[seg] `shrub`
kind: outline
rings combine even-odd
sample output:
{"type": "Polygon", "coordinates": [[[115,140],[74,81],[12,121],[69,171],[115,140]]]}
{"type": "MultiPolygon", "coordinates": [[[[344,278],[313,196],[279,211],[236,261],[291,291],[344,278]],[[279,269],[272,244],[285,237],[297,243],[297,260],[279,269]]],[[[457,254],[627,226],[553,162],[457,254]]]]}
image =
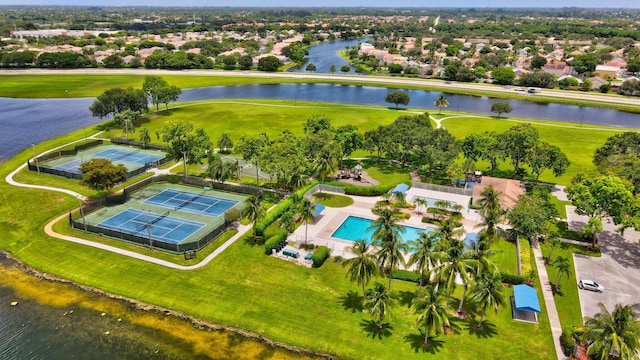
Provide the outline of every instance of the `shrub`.
{"type": "Polygon", "coordinates": [[[420,275],[419,274],[412,271],[404,270],[395,270],[391,273],[391,277],[394,279],[411,282],[416,283],[418,283],[420,279],[420,275]]]}
{"type": "Polygon", "coordinates": [[[316,180],[305,187],[297,191],[279,204],[265,216],[266,217],[256,224],[255,229],[257,236],[263,236],[265,229],[273,223],[283,215],[286,212],[290,210],[294,207],[298,200],[302,198],[309,189],[317,184],[316,180]]]}
{"type": "Polygon", "coordinates": [[[560,341],[563,353],[565,356],[569,356],[573,350],[576,344],[576,342],[572,335],[568,332],[564,330],[563,330],[561,335],[560,337],[560,341]]]}
{"type": "Polygon", "coordinates": [[[270,255],[272,254],[272,250],[276,248],[278,246],[286,241],[288,233],[284,232],[282,232],[269,238],[265,243],[265,253],[266,255],[270,255]]]}
{"type": "Polygon", "coordinates": [[[502,281],[503,283],[507,283],[513,285],[526,284],[527,280],[525,277],[520,275],[503,272],[501,272],[502,281]]]}
{"type": "Polygon", "coordinates": [[[225,216],[228,222],[231,222],[229,223],[236,221],[240,219],[241,214],[239,210],[235,208],[230,208],[225,212],[225,216]]]}
{"type": "Polygon", "coordinates": [[[313,266],[314,268],[318,268],[323,265],[324,262],[329,258],[330,252],[329,248],[325,246],[319,246],[314,252],[311,258],[313,262],[313,266]]]}
{"type": "Polygon", "coordinates": [[[345,259],[341,256],[337,256],[334,258],[334,262],[339,264],[342,263],[345,259]]]}

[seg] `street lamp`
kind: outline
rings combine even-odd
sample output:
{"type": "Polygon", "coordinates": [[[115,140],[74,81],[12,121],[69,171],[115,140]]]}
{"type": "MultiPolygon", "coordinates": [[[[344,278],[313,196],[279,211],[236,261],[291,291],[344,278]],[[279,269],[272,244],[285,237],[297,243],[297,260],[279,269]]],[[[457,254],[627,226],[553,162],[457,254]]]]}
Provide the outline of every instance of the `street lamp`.
{"type": "Polygon", "coordinates": [[[30,145],[32,146],[34,153],[34,157],[37,170],[38,174],[40,174],[40,171],[38,159],[35,145],[33,144],[30,145]]]}

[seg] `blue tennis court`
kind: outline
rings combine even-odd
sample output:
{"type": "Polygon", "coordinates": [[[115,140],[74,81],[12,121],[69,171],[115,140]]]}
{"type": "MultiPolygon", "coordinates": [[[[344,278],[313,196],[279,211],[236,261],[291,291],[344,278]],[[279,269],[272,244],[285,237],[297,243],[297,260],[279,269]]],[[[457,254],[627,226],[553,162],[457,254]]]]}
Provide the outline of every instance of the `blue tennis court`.
{"type": "Polygon", "coordinates": [[[124,163],[142,166],[148,163],[153,163],[151,162],[157,161],[163,158],[163,156],[136,151],[123,149],[111,148],[91,155],[92,158],[103,158],[111,160],[114,162],[124,163]]]}
{"type": "Polygon", "coordinates": [[[81,163],[81,160],[72,160],[72,161],[53,167],[55,169],[61,170],[76,174],[80,174],[79,167],[81,163]]]}
{"type": "Polygon", "coordinates": [[[169,243],[176,244],[184,240],[202,228],[206,224],[170,217],[165,214],[158,214],[131,209],[127,209],[96,225],[103,228],[117,231],[145,238],[148,238],[150,231],[152,240],[157,241],[163,241],[169,243]]]}
{"type": "Polygon", "coordinates": [[[236,205],[240,201],[205,195],[205,191],[199,194],[189,192],[185,192],[172,189],[168,189],[159,193],[144,201],[144,203],[160,206],[167,208],[216,217],[220,216],[226,211],[236,205]]]}

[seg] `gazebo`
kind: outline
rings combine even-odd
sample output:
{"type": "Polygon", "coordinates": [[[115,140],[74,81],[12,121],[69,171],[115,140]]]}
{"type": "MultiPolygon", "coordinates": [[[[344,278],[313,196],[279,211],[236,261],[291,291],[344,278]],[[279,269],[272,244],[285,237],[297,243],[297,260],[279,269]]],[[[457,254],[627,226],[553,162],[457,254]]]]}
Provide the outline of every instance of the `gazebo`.
{"type": "Polygon", "coordinates": [[[538,323],[538,319],[537,314],[541,312],[536,290],[527,284],[513,285],[514,295],[512,301],[513,317],[515,320],[527,322],[538,323]]]}

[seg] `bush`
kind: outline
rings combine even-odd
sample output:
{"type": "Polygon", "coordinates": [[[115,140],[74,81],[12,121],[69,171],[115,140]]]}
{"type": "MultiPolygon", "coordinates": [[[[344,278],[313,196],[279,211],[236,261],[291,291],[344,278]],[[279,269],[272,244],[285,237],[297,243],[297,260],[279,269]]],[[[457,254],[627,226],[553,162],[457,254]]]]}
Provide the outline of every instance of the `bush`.
{"type": "Polygon", "coordinates": [[[526,284],[527,280],[525,277],[520,275],[503,272],[501,272],[502,281],[503,283],[507,283],[513,285],[526,284]]]}
{"type": "Polygon", "coordinates": [[[319,246],[314,252],[311,258],[313,262],[313,266],[314,268],[318,268],[323,265],[324,262],[329,258],[330,252],[329,248],[325,246],[319,246]]]}
{"type": "Polygon", "coordinates": [[[290,210],[294,207],[298,200],[302,198],[309,189],[317,184],[316,180],[305,187],[297,191],[279,204],[265,216],[266,217],[255,225],[256,236],[263,236],[266,228],[272,224],[277,220],[286,212],[290,210]]]}
{"type": "Polygon", "coordinates": [[[565,356],[569,356],[573,350],[576,344],[576,342],[572,335],[568,332],[564,330],[563,331],[560,337],[560,341],[563,353],[565,356]]]}
{"type": "Polygon", "coordinates": [[[225,216],[228,222],[230,223],[236,221],[240,219],[241,214],[239,210],[235,208],[230,208],[225,212],[225,216]]]}
{"type": "Polygon", "coordinates": [[[265,253],[266,255],[270,255],[272,254],[272,250],[276,248],[278,246],[286,241],[288,233],[284,232],[282,232],[268,239],[265,243],[265,253]]]}
{"type": "Polygon", "coordinates": [[[412,271],[404,270],[395,270],[391,272],[391,277],[394,279],[411,282],[416,283],[418,283],[420,279],[420,275],[417,273],[412,271]]]}

